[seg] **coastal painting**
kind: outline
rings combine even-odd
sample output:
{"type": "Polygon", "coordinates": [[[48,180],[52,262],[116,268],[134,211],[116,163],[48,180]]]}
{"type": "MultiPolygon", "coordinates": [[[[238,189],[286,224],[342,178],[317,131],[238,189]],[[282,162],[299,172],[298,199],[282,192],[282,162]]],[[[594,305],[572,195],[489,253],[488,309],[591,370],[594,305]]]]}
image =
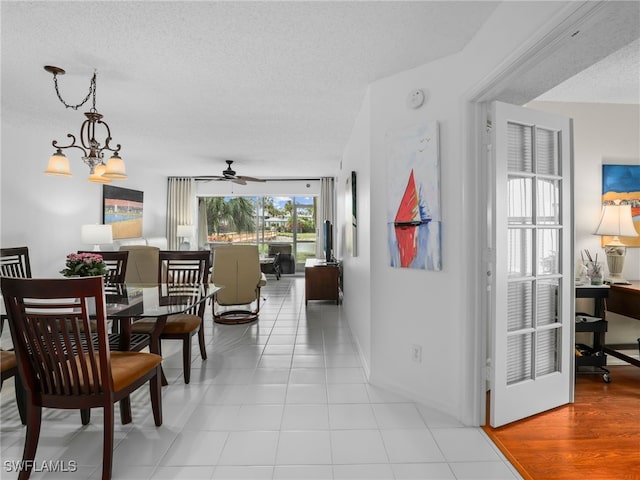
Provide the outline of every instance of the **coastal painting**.
{"type": "MultiPolygon", "coordinates": [[[[603,164],[602,177],[603,184],[602,193],[602,205],[618,203],[631,205],[631,209],[634,225],[640,235],[640,165],[631,165],[603,164]]],[[[620,237],[620,242],[629,247],[640,247],[640,236],[636,237],[620,237]]],[[[602,236],[602,247],[611,242],[612,237],[602,236]]]]}
{"type": "Polygon", "coordinates": [[[406,268],[438,271],[442,270],[441,249],[440,180],[438,122],[431,121],[389,134],[387,140],[387,238],[390,266],[397,268],[406,268]]]}
{"type": "Polygon", "coordinates": [[[143,192],[109,185],[103,185],[103,224],[112,224],[113,235],[113,239],[134,238],[142,237],[143,207],[143,192]]]}

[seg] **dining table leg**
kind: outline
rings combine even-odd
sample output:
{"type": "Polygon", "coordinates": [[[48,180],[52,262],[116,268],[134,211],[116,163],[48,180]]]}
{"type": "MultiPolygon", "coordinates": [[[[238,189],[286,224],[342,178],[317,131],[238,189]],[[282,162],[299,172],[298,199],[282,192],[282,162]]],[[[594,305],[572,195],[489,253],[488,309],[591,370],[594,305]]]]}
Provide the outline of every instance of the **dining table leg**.
{"type": "MultiPolygon", "coordinates": [[[[157,354],[161,356],[161,340],[160,338],[165,325],[167,320],[167,316],[161,316],[157,318],[156,323],[151,333],[150,347],[149,348],[151,353],[157,354]]],[[[168,382],[163,369],[161,365],[161,376],[162,386],[167,386],[168,382]]]]}
{"type": "MultiPolygon", "coordinates": [[[[131,326],[132,318],[123,318],[120,322],[114,322],[114,326],[117,323],[119,332],[119,347],[121,351],[127,351],[130,349],[131,337],[131,326]]],[[[127,396],[119,401],[121,421],[122,425],[132,423],[132,417],[130,397],[127,396]]]]}

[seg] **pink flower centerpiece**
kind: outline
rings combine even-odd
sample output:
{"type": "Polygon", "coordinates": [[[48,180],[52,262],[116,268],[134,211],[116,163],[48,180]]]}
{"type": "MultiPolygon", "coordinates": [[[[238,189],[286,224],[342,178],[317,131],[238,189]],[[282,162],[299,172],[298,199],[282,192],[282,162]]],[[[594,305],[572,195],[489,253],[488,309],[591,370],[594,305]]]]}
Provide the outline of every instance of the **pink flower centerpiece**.
{"type": "Polygon", "coordinates": [[[73,277],[78,276],[82,277],[91,276],[104,276],[107,272],[106,266],[101,255],[93,253],[71,253],[66,258],[66,264],[64,269],[60,271],[65,277],[73,277]]]}

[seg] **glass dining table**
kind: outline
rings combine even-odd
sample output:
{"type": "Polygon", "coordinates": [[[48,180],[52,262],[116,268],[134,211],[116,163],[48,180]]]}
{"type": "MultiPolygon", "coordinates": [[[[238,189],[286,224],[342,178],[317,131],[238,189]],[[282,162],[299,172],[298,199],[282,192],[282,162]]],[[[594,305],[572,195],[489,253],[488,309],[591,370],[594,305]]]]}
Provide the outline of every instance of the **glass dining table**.
{"type": "MultiPolygon", "coordinates": [[[[150,353],[160,354],[160,337],[168,316],[188,312],[205,302],[224,287],[211,284],[105,284],[105,290],[106,308],[107,318],[113,322],[113,333],[108,336],[111,349],[120,351],[129,350],[138,351],[148,345],[150,353]],[[131,323],[143,318],[155,318],[155,323],[149,334],[131,333],[131,323]]],[[[131,422],[130,400],[128,397],[120,401],[122,424],[131,422]]],[[[168,384],[163,370],[162,377],[162,386],[168,384]]]]}
{"type": "MultiPolygon", "coordinates": [[[[206,301],[224,287],[211,284],[106,284],[105,290],[107,318],[113,321],[113,328],[114,332],[110,337],[110,347],[117,350],[140,350],[145,344],[149,344],[149,350],[153,353],[160,354],[160,337],[168,316],[192,311],[202,303],[206,301]],[[148,334],[132,334],[131,328],[132,323],[141,318],[147,319],[152,318],[156,320],[154,326],[148,334]]],[[[167,384],[163,376],[163,385],[167,384]]]]}
{"type": "Polygon", "coordinates": [[[107,319],[114,321],[115,330],[119,332],[117,350],[137,350],[136,338],[131,334],[131,324],[140,318],[156,318],[156,323],[151,332],[150,352],[159,353],[159,338],[168,316],[188,312],[209,299],[224,287],[211,284],[106,284],[105,289],[107,319]]]}

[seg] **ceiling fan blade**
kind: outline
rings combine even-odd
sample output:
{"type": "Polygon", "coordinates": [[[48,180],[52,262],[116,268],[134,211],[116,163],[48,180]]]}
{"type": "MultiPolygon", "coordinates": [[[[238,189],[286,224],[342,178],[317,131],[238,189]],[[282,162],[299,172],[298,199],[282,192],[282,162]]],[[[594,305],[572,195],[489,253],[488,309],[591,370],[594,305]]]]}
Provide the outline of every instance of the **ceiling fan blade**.
{"type": "Polygon", "coordinates": [[[202,176],[194,178],[197,181],[205,181],[203,182],[217,181],[226,180],[225,177],[219,176],[202,176]]]}
{"type": "Polygon", "coordinates": [[[266,180],[253,177],[243,176],[236,177],[245,181],[256,182],[266,182],[266,180]]]}
{"type": "Polygon", "coordinates": [[[229,179],[234,183],[242,185],[246,185],[246,181],[241,177],[235,177],[237,178],[229,179]]]}

